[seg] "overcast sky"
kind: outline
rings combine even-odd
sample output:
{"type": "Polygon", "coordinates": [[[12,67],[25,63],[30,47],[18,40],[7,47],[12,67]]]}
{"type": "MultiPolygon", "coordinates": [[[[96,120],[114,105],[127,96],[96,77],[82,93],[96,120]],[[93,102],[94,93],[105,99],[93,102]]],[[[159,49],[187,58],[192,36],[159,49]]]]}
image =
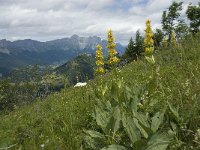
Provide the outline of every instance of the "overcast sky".
{"type": "MultiPolygon", "coordinates": [[[[82,36],[92,36],[96,35],[104,38],[106,37],[106,33],[109,28],[113,29],[117,42],[126,43],[131,36],[134,36],[135,31],[138,29],[143,30],[145,26],[145,21],[147,18],[151,19],[153,28],[160,27],[160,23],[162,12],[171,5],[172,0],[0,0],[0,39],[7,38],[5,39],[12,40],[25,39],[29,38],[42,41],[50,40],[59,38],[68,37],[74,34],[82,36]]],[[[186,10],[187,6],[190,2],[196,5],[199,0],[184,0],[184,10],[186,10]]]]}

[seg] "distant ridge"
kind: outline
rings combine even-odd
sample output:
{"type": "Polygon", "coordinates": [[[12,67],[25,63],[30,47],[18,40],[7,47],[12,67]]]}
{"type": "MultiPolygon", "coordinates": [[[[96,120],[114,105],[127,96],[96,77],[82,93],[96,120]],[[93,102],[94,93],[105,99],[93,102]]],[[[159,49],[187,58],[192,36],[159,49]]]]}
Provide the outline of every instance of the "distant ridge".
{"type": "MultiPolygon", "coordinates": [[[[0,40],[0,72],[4,75],[8,73],[15,68],[19,67],[23,67],[23,66],[36,64],[45,65],[52,65],[50,64],[65,62],[76,57],[77,56],[84,53],[89,54],[94,54],[96,49],[96,45],[98,44],[102,45],[103,49],[104,49],[104,53],[107,53],[107,47],[106,49],[107,41],[103,40],[99,37],[95,36],[85,37],[81,37],[77,35],[73,35],[72,37],[66,38],[58,39],[45,42],[42,42],[30,39],[20,40],[14,41],[12,42],[5,39],[0,40]]],[[[117,43],[116,46],[117,51],[122,54],[125,50],[125,48],[119,43],[117,43]]]]}

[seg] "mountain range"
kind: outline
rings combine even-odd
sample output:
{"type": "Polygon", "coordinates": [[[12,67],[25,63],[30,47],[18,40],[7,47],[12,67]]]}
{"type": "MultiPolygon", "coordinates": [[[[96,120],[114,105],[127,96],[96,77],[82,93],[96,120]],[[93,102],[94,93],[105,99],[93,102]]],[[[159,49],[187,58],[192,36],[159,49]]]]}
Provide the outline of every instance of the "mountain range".
{"type": "MultiPolygon", "coordinates": [[[[66,38],[43,42],[38,41],[29,39],[13,41],[13,42],[6,40],[7,39],[0,40],[0,74],[6,75],[7,74],[14,69],[17,68],[35,64],[44,65],[61,64],[70,60],[76,57],[81,54],[94,54],[96,49],[96,45],[99,44],[103,47],[104,53],[105,54],[107,54],[107,41],[103,40],[99,37],[95,36],[89,37],[80,37],[77,35],[73,35],[72,37],[66,38]]],[[[120,43],[116,43],[116,49],[121,55],[125,50],[125,49],[120,43]]]]}

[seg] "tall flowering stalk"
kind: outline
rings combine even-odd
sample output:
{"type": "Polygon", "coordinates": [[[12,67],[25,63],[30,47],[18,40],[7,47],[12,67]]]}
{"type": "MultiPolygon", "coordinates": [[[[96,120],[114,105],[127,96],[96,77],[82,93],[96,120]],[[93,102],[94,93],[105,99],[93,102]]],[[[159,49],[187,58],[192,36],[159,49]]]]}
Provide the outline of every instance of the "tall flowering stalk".
{"type": "Polygon", "coordinates": [[[114,41],[114,37],[111,28],[108,32],[107,42],[108,42],[107,48],[108,48],[109,57],[108,64],[112,66],[119,62],[120,61],[118,57],[117,59],[117,56],[116,56],[118,52],[115,50],[116,43],[115,45],[114,41]]]}
{"type": "Polygon", "coordinates": [[[151,27],[151,22],[152,21],[148,20],[147,19],[146,24],[145,37],[144,41],[145,53],[145,57],[148,62],[155,63],[153,54],[154,50],[154,46],[153,33],[151,27]]]}
{"type": "Polygon", "coordinates": [[[97,48],[96,53],[96,67],[97,65],[96,72],[97,74],[101,74],[105,73],[105,70],[103,66],[104,65],[103,58],[103,54],[102,47],[99,45],[97,45],[96,48],[97,48]]]}
{"type": "Polygon", "coordinates": [[[168,45],[166,37],[164,37],[163,42],[162,44],[164,48],[167,48],[168,45]]]}
{"type": "Polygon", "coordinates": [[[173,46],[176,46],[176,39],[175,34],[176,33],[172,32],[171,37],[171,41],[173,46]]]}

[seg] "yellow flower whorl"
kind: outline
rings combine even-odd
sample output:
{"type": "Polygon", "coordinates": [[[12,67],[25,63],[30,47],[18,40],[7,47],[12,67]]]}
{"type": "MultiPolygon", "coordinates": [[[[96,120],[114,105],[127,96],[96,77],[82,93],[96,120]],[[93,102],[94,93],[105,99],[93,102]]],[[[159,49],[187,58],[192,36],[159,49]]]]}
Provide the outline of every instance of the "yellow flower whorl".
{"type": "Polygon", "coordinates": [[[175,34],[176,33],[172,32],[171,37],[171,41],[173,46],[176,46],[176,39],[175,34]]]}
{"type": "Polygon", "coordinates": [[[153,33],[151,27],[151,21],[149,20],[147,20],[146,23],[145,37],[144,41],[145,53],[145,57],[147,61],[151,63],[155,63],[154,56],[153,58],[154,46],[153,33]]]}
{"type": "Polygon", "coordinates": [[[116,44],[114,42],[115,40],[113,36],[112,30],[110,30],[112,29],[108,30],[108,35],[107,39],[108,45],[107,45],[109,56],[108,64],[110,65],[114,65],[120,61],[119,58],[116,57],[117,53],[117,51],[115,49],[116,44]]]}
{"type": "Polygon", "coordinates": [[[168,45],[166,37],[164,37],[163,42],[162,44],[164,48],[167,48],[168,45]]]}
{"type": "Polygon", "coordinates": [[[96,48],[97,48],[96,53],[96,64],[97,68],[96,69],[96,73],[101,74],[103,74],[105,71],[103,67],[104,64],[103,59],[103,54],[102,47],[99,45],[97,45],[96,48]]]}
{"type": "Polygon", "coordinates": [[[144,41],[145,51],[145,55],[152,55],[154,51],[154,46],[153,33],[151,27],[151,21],[149,20],[147,20],[146,23],[145,37],[144,41]]]}

